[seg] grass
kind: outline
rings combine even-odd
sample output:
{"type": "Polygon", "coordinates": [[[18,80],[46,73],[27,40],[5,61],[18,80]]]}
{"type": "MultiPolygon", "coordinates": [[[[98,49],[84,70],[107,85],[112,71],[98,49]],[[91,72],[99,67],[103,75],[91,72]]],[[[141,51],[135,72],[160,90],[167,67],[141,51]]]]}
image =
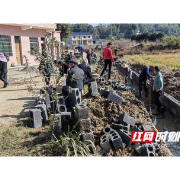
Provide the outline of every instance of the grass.
{"type": "Polygon", "coordinates": [[[180,68],[180,53],[158,53],[160,54],[155,54],[149,55],[145,54],[131,55],[125,55],[124,57],[128,58],[129,59],[134,62],[139,62],[139,63],[147,65],[147,66],[152,65],[163,67],[167,67],[171,69],[173,69],[180,68]]]}

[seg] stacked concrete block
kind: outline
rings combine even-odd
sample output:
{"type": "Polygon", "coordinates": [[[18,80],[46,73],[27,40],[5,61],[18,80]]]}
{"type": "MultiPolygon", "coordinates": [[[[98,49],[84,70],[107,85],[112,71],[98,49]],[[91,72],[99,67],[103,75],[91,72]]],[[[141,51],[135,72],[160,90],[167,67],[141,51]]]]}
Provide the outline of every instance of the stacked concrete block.
{"type": "Polygon", "coordinates": [[[45,102],[47,109],[51,108],[50,101],[50,95],[49,94],[45,94],[45,102]]]}
{"type": "Polygon", "coordinates": [[[98,94],[98,89],[97,82],[95,81],[91,82],[88,83],[88,88],[89,94],[91,94],[93,96],[97,96],[98,94]]]}
{"type": "Polygon", "coordinates": [[[79,88],[71,88],[71,92],[69,94],[69,98],[71,107],[76,107],[74,106],[81,103],[81,91],[80,93],[79,88]]]}
{"type": "Polygon", "coordinates": [[[106,152],[108,152],[111,148],[110,141],[109,143],[109,138],[107,134],[103,134],[105,135],[101,136],[100,141],[100,145],[102,149],[106,152]]]}
{"type": "Polygon", "coordinates": [[[145,131],[152,131],[151,126],[149,125],[144,125],[143,123],[142,128],[142,130],[145,131]]]}
{"type": "Polygon", "coordinates": [[[127,131],[120,129],[116,131],[119,133],[119,134],[124,144],[125,142],[126,146],[127,147],[130,143],[130,136],[127,131]]]}
{"type": "Polygon", "coordinates": [[[57,103],[60,105],[65,105],[65,101],[64,96],[60,96],[58,95],[57,103]]]}
{"type": "Polygon", "coordinates": [[[155,156],[155,150],[153,145],[151,144],[145,143],[147,144],[142,145],[141,150],[141,155],[144,156],[151,156],[149,157],[154,156],[155,156]]]}
{"type": "Polygon", "coordinates": [[[41,110],[41,115],[43,119],[42,121],[45,122],[48,120],[47,109],[45,104],[40,104],[34,107],[41,110]]]}
{"type": "Polygon", "coordinates": [[[117,104],[121,105],[123,101],[123,99],[119,96],[113,93],[109,93],[108,97],[106,98],[109,100],[117,104]]]}
{"type": "Polygon", "coordinates": [[[136,120],[132,117],[126,114],[120,114],[118,120],[119,123],[123,123],[124,122],[131,125],[131,126],[135,126],[135,124],[136,120]]]}
{"type": "Polygon", "coordinates": [[[38,128],[42,127],[42,121],[41,110],[39,109],[32,109],[28,112],[30,112],[30,126],[33,128],[38,128]]]}
{"type": "Polygon", "coordinates": [[[91,122],[90,118],[86,118],[88,119],[81,119],[80,122],[79,126],[80,124],[80,130],[83,131],[90,132],[91,128],[91,122]]]}
{"type": "Polygon", "coordinates": [[[115,132],[111,127],[107,126],[103,128],[103,132],[108,135],[111,133],[109,132],[113,133],[111,132],[115,132]]]}
{"type": "Polygon", "coordinates": [[[87,106],[83,105],[76,105],[75,107],[78,119],[85,119],[89,118],[89,108],[87,106]]]}

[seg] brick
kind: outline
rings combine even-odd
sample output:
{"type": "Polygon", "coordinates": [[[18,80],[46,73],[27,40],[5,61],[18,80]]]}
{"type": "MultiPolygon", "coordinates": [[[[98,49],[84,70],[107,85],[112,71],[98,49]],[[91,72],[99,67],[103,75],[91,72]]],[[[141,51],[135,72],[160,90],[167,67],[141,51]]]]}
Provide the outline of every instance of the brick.
{"type": "Polygon", "coordinates": [[[123,146],[123,143],[121,138],[117,132],[115,132],[115,133],[110,135],[110,140],[115,150],[118,149],[123,146]]]}
{"type": "Polygon", "coordinates": [[[75,107],[78,119],[85,119],[89,118],[89,108],[87,106],[83,105],[76,105],[75,107]]]}
{"type": "Polygon", "coordinates": [[[124,122],[131,125],[131,126],[135,126],[135,124],[136,120],[132,117],[126,114],[120,114],[118,120],[119,123],[123,123],[124,122]]]}
{"type": "Polygon", "coordinates": [[[63,112],[67,112],[67,107],[65,105],[61,104],[62,105],[58,104],[57,105],[57,112],[59,113],[63,112]]]}
{"type": "Polygon", "coordinates": [[[83,132],[82,134],[82,138],[83,142],[85,142],[87,144],[92,144],[90,143],[93,142],[94,142],[94,136],[92,132],[83,132]],[[91,141],[92,142],[88,142],[90,141],[91,141]]]}
{"type": "Polygon", "coordinates": [[[48,119],[47,111],[46,106],[45,104],[40,104],[34,107],[41,110],[41,115],[43,119],[41,120],[44,122],[46,122],[48,119]]]}
{"type": "Polygon", "coordinates": [[[130,143],[130,137],[127,131],[119,129],[119,130],[116,131],[119,133],[119,134],[124,144],[125,143],[127,147],[130,143]]]}
{"type": "Polygon", "coordinates": [[[89,93],[93,96],[97,96],[98,94],[98,89],[97,82],[95,81],[91,82],[89,82],[88,85],[88,89],[89,93]]]}
{"type": "Polygon", "coordinates": [[[32,109],[28,112],[30,112],[30,123],[31,127],[35,128],[39,128],[42,127],[42,121],[41,110],[39,109],[32,109]]]}
{"type": "Polygon", "coordinates": [[[123,101],[123,99],[117,95],[112,93],[109,93],[108,97],[106,98],[109,100],[117,104],[121,105],[123,101]]]}
{"type": "Polygon", "coordinates": [[[49,94],[45,94],[45,102],[47,109],[51,108],[50,102],[50,98],[49,94]]]}
{"type": "Polygon", "coordinates": [[[90,131],[91,127],[91,122],[90,118],[86,119],[81,119],[80,122],[80,130],[83,131],[90,131]]]}
{"type": "Polygon", "coordinates": [[[71,88],[71,92],[69,94],[69,98],[71,107],[76,107],[74,106],[81,103],[81,91],[80,93],[79,88],[71,88]]]}
{"type": "Polygon", "coordinates": [[[100,145],[102,149],[106,152],[108,152],[111,148],[110,141],[109,143],[109,138],[107,134],[106,134],[102,136],[101,135],[100,141],[100,145]]]}
{"type": "Polygon", "coordinates": [[[142,128],[142,130],[145,131],[152,131],[151,127],[149,126],[151,125],[144,125],[143,123],[142,128]]]}

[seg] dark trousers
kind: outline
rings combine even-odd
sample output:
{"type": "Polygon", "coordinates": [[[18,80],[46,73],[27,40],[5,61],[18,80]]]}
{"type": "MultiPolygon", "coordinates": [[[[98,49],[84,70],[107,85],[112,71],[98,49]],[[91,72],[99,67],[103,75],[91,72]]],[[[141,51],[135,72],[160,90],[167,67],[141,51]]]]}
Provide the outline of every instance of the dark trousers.
{"type": "Polygon", "coordinates": [[[46,85],[49,85],[50,81],[51,74],[45,74],[44,77],[45,75],[45,79],[46,85]]]}
{"type": "Polygon", "coordinates": [[[89,65],[91,65],[91,56],[89,56],[87,57],[89,65]]]}
{"type": "Polygon", "coordinates": [[[1,71],[0,75],[0,79],[5,83],[3,84],[8,84],[7,79],[7,69],[6,69],[2,71],[1,71]]]}
{"type": "Polygon", "coordinates": [[[85,80],[84,84],[88,84],[90,82],[96,81],[94,80],[96,79],[93,78],[85,80]]]}
{"type": "Polygon", "coordinates": [[[108,64],[109,66],[109,70],[108,79],[110,79],[111,73],[112,61],[110,60],[104,60],[105,64],[105,66],[101,74],[101,76],[102,76],[107,67],[108,64]]]}
{"type": "Polygon", "coordinates": [[[143,89],[147,95],[148,92],[147,83],[147,81],[140,78],[139,79],[139,92],[142,92],[143,89]]]}
{"type": "Polygon", "coordinates": [[[154,98],[155,104],[157,107],[157,111],[161,113],[162,115],[164,113],[164,109],[162,103],[162,99],[163,91],[161,90],[157,92],[155,91],[153,91],[154,98]]]}

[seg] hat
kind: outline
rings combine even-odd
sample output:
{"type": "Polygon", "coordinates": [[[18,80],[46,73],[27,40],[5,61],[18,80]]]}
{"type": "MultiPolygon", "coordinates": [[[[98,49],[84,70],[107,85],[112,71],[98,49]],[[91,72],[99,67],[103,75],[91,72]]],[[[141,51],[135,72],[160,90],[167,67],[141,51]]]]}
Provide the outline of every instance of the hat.
{"type": "Polygon", "coordinates": [[[160,70],[161,69],[157,66],[155,66],[155,69],[158,73],[160,70]]]}
{"type": "Polygon", "coordinates": [[[0,61],[5,62],[7,62],[7,60],[3,53],[0,53],[0,61]]]}
{"type": "Polygon", "coordinates": [[[122,64],[124,65],[121,67],[125,68],[129,66],[127,64],[122,64]]]}
{"type": "Polygon", "coordinates": [[[79,63],[75,60],[73,59],[68,62],[70,63],[77,64],[79,63]]]}

